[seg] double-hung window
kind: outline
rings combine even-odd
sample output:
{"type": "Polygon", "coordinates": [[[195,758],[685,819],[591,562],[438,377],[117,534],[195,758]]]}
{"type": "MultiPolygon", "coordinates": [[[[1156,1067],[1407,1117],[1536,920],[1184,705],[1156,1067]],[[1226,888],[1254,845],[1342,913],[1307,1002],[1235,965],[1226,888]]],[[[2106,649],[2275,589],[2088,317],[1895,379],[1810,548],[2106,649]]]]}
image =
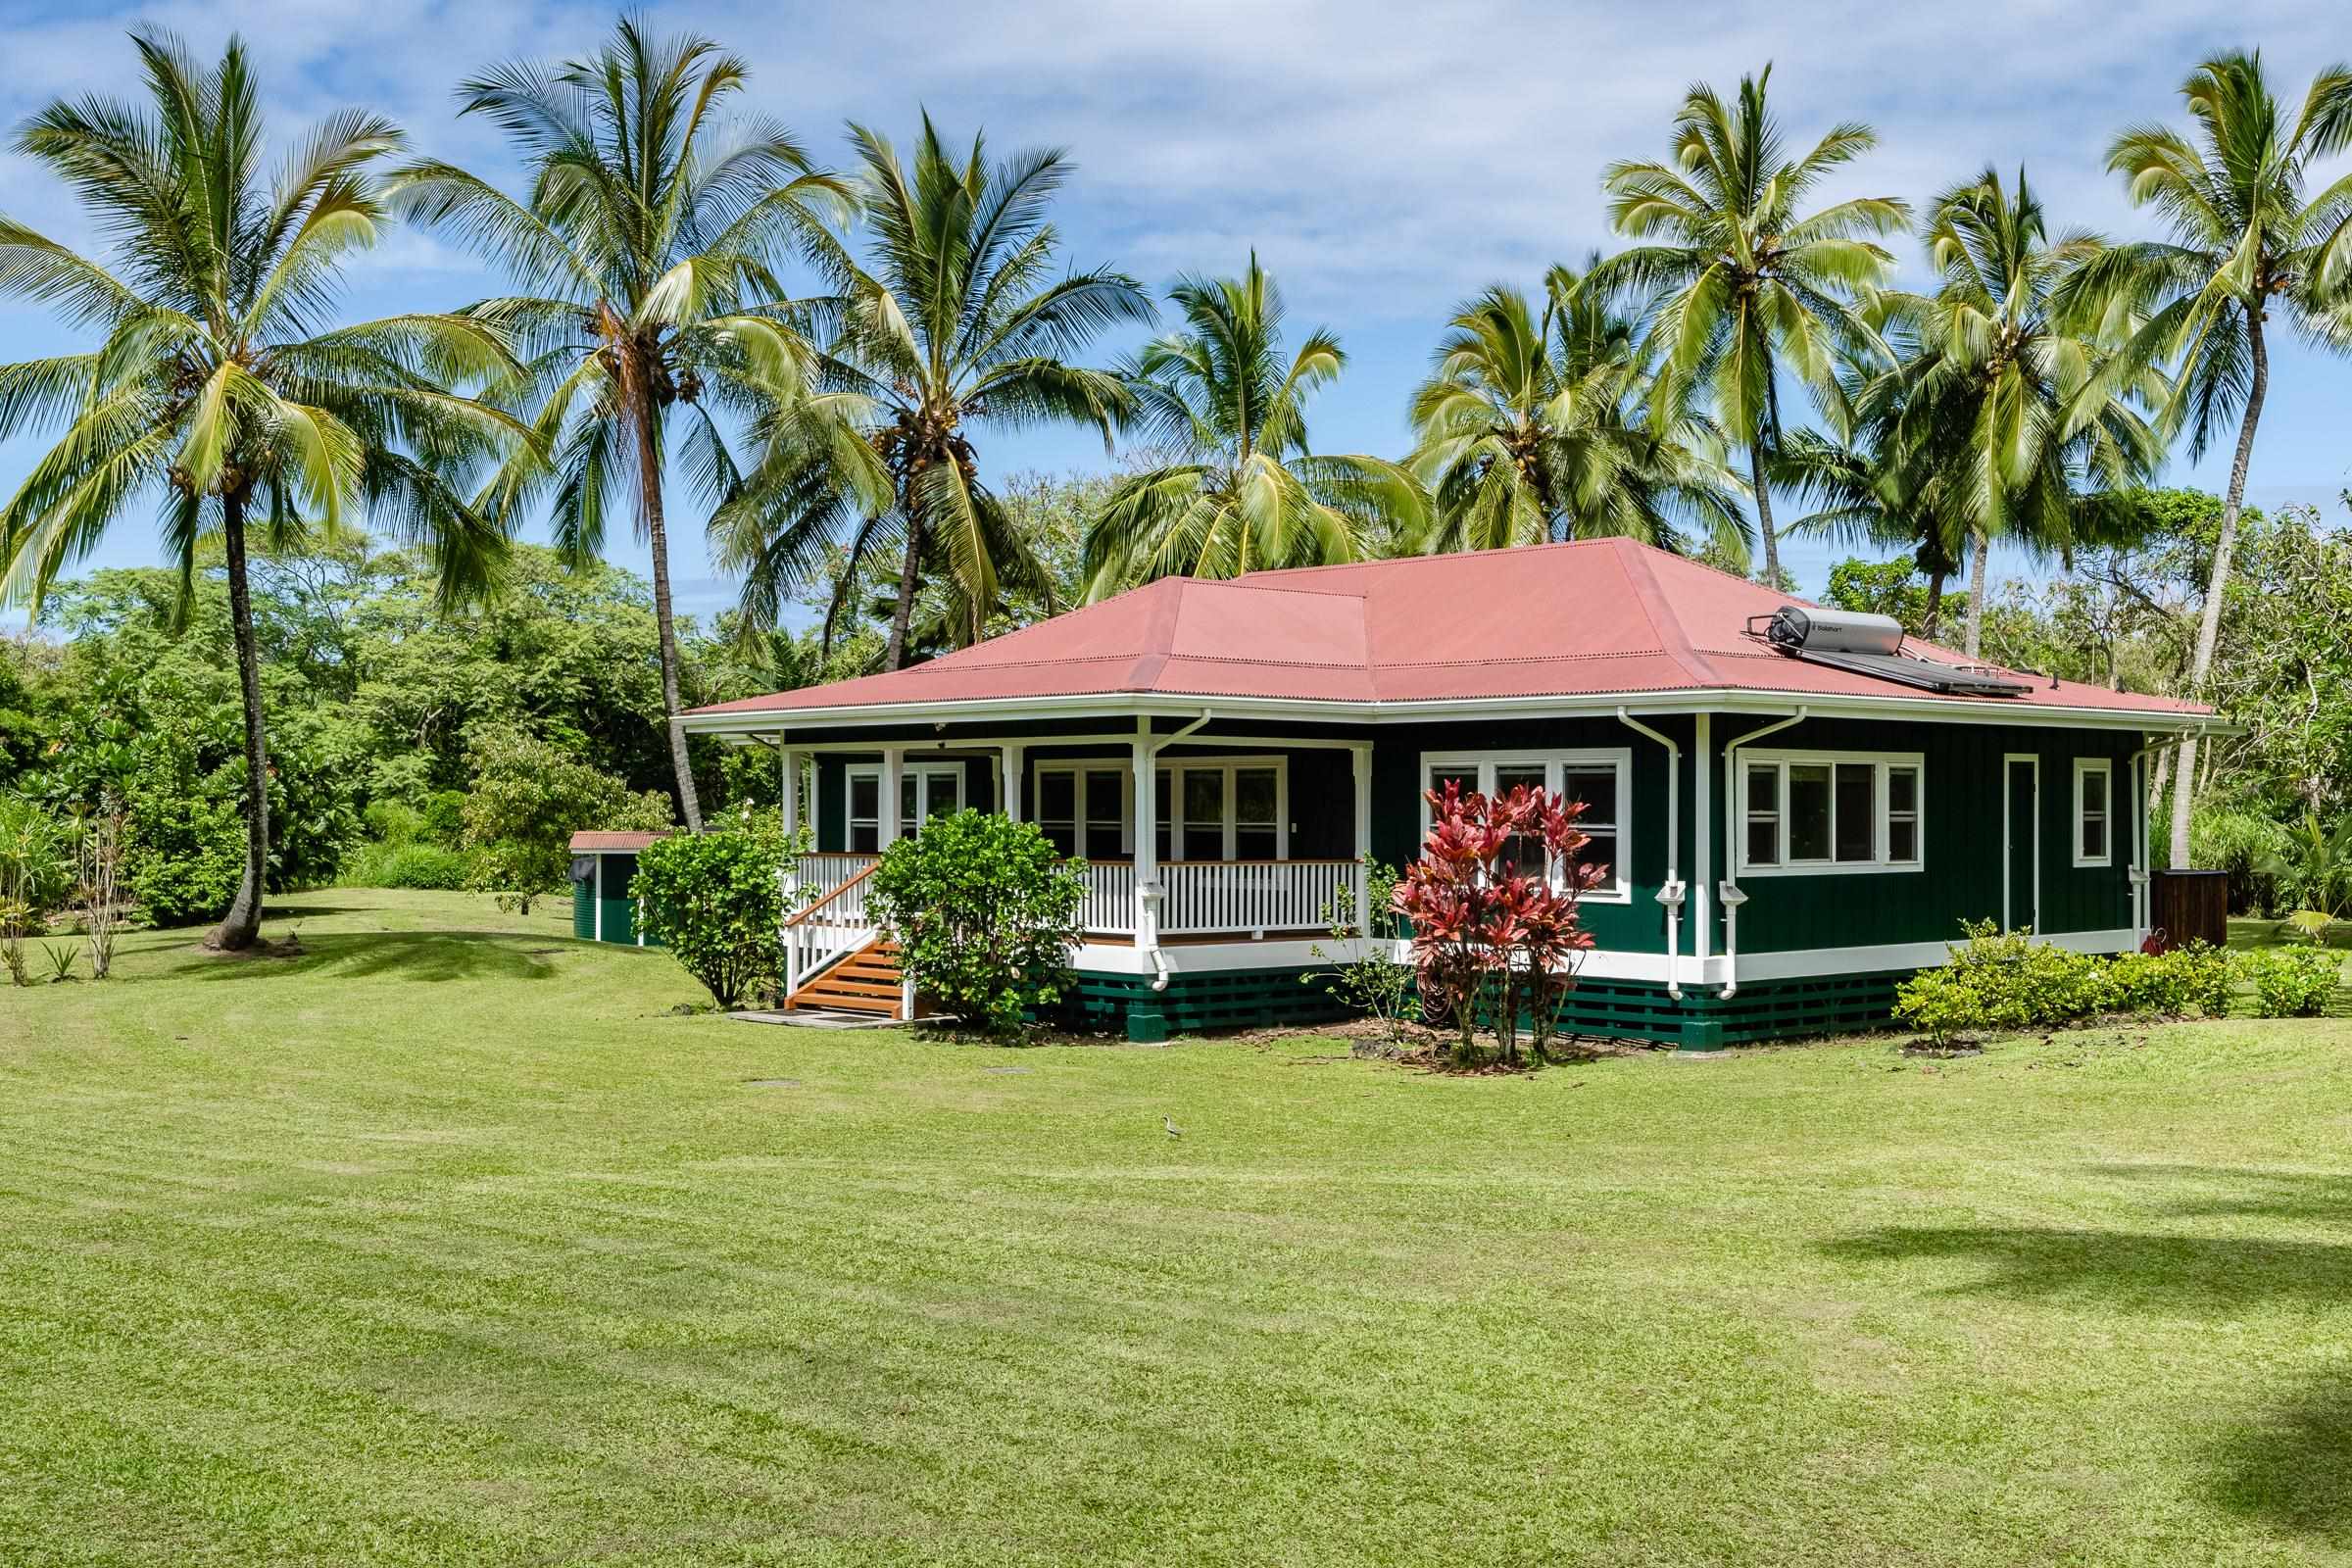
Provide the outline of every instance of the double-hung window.
{"type": "Polygon", "coordinates": [[[2073,865],[2080,867],[2104,866],[2113,864],[2111,817],[2113,765],[2110,760],[2078,759],[2074,765],[2074,794],[2076,808],[2073,865]]]}
{"type": "Polygon", "coordinates": [[[1062,856],[1115,860],[1132,855],[1133,847],[1127,805],[1131,772],[1128,762],[1039,763],[1035,771],[1034,819],[1038,828],[1062,856]]]}
{"type": "MultiPolygon", "coordinates": [[[[1421,779],[1426,789],[1442,793],[1446,781],[1457,781],[1463,793],[1503,794],[1520,785],[1557,794],[1586,806],[1577,825],[1590,841],[1579,857],[1581,862],[1604,864],[1607,877],[1585,897],[1601,902],[1628,902],[1632,896],[1621,861],[1621,846],[1629,842],[1631,749],[1606,749],[1575,752],[1499,752],[1492,754],[1424,754],[1421,779]]],[[[1514,840],[1502,858],[1523,868],[1543,864],[1544,851],[1539,839],[1514,840]]],[[[1422,821],[1425,832],[1430,822],[1425,803],[1422,821]]]]}
{"type": "Polygon", "coordinates": [[[1281,759],[1203,759],[1166,761],[1155,770],[1155,857],[1161,861],[1280,860],[1287,847],[1287,771],[1281,759]]]}
{"type": "Polygon", "coordinates": [[[1918,870],[1923,863],[1924,764],[1919,755],[1741,751],[1736,785],[1739,794],[1738,875],[1918,870]]]}
{"type": "MultiPolygon", "coordinates": [[[[912,836],[933,816],[946,816],[963,808],[964,769],[961,763],[904,764],[902,769],[898,823],[899,836],[912,836]]],[[[847,787],[847,821],[849,849],[854,853],[870,854],[880,850],[880,813],[884,769],[878,764],[852,764],[845,770],[847,787]]]]}

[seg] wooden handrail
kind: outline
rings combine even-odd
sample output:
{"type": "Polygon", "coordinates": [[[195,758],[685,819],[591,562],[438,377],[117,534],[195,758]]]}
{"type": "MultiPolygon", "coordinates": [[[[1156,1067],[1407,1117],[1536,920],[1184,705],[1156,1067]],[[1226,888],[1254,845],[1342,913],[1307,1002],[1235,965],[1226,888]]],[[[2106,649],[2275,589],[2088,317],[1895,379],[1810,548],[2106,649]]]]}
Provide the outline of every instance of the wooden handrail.
{"type": "Polygon", "coordinates": [[[879,865],[879,859],[841,883],[818,900],[784,921],[783,926],[787,929],[800,925],[851,889],[874,874],[879,865]]]}
{"type": "MultiPolygon", "coordinates": [[[[1285,866],[1343,866],[1359,864],[1352,858],[1295,858],[1291,859],[1266,859],[1198,860],[1160,859],[1154,863],[1161,867],[1184,866],[1274,867],[1285,866]]],[[[1131,858],[1112,858],[1085,857],[1089,865],[1132,867],[1136,862],[1131,858]]]]}

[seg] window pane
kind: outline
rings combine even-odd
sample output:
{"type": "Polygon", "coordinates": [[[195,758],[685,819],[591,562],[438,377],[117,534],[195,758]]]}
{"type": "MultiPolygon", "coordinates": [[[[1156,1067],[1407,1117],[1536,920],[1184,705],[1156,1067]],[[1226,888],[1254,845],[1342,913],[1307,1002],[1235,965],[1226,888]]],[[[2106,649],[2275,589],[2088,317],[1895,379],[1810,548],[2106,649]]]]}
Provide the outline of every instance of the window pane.
{"type": "Polygon", "coordinates": [[[1181,859],[1214,861],[1223,859],[1223,827],[1196,827],[1189,824],[1182,836],[1183,850],[1181,859]]]}
{"type": "Polygon", "coordinates": [[[1224,789],[1225,781],[1222,771],[1195,769],[1184,772],[1182,789],[1183,816],[1188,829],[1208,826],[1219,828],[1219,842],[1221,847],[1221,831],[1225,818],[1224,789]]]}
{"type": "Polygon", "coordinates": [[[1747,817],[1745,862],[1751,865],[1767,866],[1779,864],[1780,770],[1776,764],[1750,765],[1745,771],[1745,803],[1747,817]]]}
{"type": "Polygon", "coordinates": [[[1540,763],[1500,763],[1494,769],[1494,794],[1499,797],[1507,794],[1513,788],[1524,785],[1533,791],[1543,791],[1545,787],[1545,768],[1540,763]]]}
{"type": "Polygon", "coordinates": [[[1614,892],[1623,880],[1617,866],[1617,845],[1614,833],[1590,834],[1590,842],[1578,855],[1579,865],[1602,865],[1608,868],[1603,880],[1595,885],[1594,891],[1599,893],[1614,892]]]}
{"type": "Polygon", "coordinates": [[[878,825],[870,821],[861,824],[854,822],[850,827],[848,837],[850,852],[859,854],[873,854],[879,850],[878,825]]]}
{"type": "Polygon", "coordinates": [[[2087,859],[2103,859],[2107,854],[2107,823],[2103,816],[2085,817],[2082,823],[2082,857],[2087,859]]]}
{"type": "Polygon", "coordinates": [[[1916,820],[1911,818],[1897,818],[1889,821],[1889,860],[1895,863],[1912,863],[1918,859],[1916,820]]]}
{"type": "Polygon", "coordinates": [[[1888,776],[1889,810],[1896,813],[1911,813],[1917,810],[1917,769],[1908,766],[1890,768],[1888,776]]]}
{"type": "Polygon", "coordinates": [[[1250,860],[1271,860],[1277,858],[1277,835],[1275,827],[1269,826],[1238,826],[1236,832],[1236,858],[1250,860]]]}
{"type": "Polygon", "coordinates": [[[1446,782],[1452,781],[1457,783],[1461,794],[1465,796],[1476,791],[1478,782],[1475,769],[1433,765],[1428,776],[1427,787],[1431,792],[1443,795],[1446,782]]]}
{"type": "Polygon", "coordinates": [[[1090,770],[1085,775],[1085,814],[1091,823],[1107,823],[1116,827],[1122,820],[1122,774],[1115,770],[1090,770]]]}
{"type": "Polygon", "coordinates": [[[849,782],[849,816],[854,821],[873,822],[878,819],[879,780],[874,774],[852,775],[849,782]]]}
{"type": "Polygon", "coordinates": [[[1090,824],[1085,831],[1084,838],[1086,857],[1091,859],[1117,859],[1122,858],[1121,830],[1117,824],[1100,825],[1090,824]]]}
{"type": "Polygon", "coordinates": [[[1545,868],[1545,853],[1542,838],[1523,835],[1514,835],[1506,839],[1497,862],[1508,862],[1511,868],[1523,874],[1542,875],[1545,868]]]}
{"type": "Polygon", "coordinates": [[[1877,787],[1877,766],[1869,763],[1841,763],[1837,765],[1836,858],[1841,862],[1867,862],[1876,859],[1877,787]]]}
{"type": "Polygon", "coordinates": [[[2082,809],[2085,814],[2104,815],[2106,811],[2106,797],[2107,775],[2101,771],[2085,771],[2081,775],[2082,789],[2082,809]]]}
{"type": "Polygon", "coordinates": [[[1040,773],[1038,777],[1039,805],[1038,812],[1041,823],[1070,822],[1074,815],[1075,776],[1066,769],[1040,773]]]}
{"type": "Polygon", "coordinates": [[[1768,815],[1759,816],[1751,813],[1747,821],[1745,862],[1753,866],[1770,866],[1778,863],[1778,816],[1768,815]]]}
{"type": "Polygon", "coordinates": [[[1830,859],[1831,856],[1831,792],[1832,768],[1826,764],[1790,764],[1787,770],[1789,859],[1794,861],[1830,859]]]}
{"type": "Polygon", "coordinates": [[[1617,782],[1615,768],[1603,770],[1570,770],[1563,775],[1562,793],[1569,802],[1584,801],[1588,808],[1579,822],[1589,832],[1594,825],[1613,826],[1618,822],[1617,782]]]}
{"type": "Polygon", "coordinates": [[[960,773],[933,773],[925,776],[925,817],[949,815],[956,810],[960,773]]]}
{"type": "Polygon", "coordinates": [[[1075,854],[1075,837],[1073,829],[1066,823],[1059,824],[1040,823],[1040,830],[1060,856],[1066,858],[1075,854]]]}
{"type": "Polygon", "coordinates": [[[1277,800],[1276,771],[1270,768],[1247,768],[1237,770],[1235,777],[1236,823],[1271,826],[1276,822],[1277,800]]]}

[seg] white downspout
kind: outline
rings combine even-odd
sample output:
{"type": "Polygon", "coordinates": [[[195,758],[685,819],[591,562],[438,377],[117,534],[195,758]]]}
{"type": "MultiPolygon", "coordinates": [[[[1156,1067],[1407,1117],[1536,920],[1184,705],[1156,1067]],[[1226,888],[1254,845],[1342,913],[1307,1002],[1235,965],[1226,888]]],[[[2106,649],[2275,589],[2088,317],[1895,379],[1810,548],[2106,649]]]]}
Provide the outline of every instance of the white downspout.
{"type": "MultiPolygon", "coordinates": [[[[1738,994],[1737,916],[1747,897],[1733,878],[1726,877],[1717,891],[1725,906],[1725,956],[1727,980],[1719,996],[1728,999],[1738,994]]],[[[1809,707],[1800,706],[1791,716],[1728,741],[1724,749],[1727,806],[1738,798],[1737,753],[1743,746],[1802,722],[1809,714],[1809,707]]],[[[1725,838],[1727,853],[1735,842],[1736,827],[1727,825],[1725,838]]]]}
{"type": "MultiPolygon", "coordinates": [[[[1683,996],[1680,978],[1680,918],[1687,888],[1678,875],[1679,846],[1679,794],[1680,747],[1675,741],[1631,716],[1627,709],[1621,706],[1616,714],[1622,723],[1664,747],[1668,755],[1667,828],[1668,858],[1664,881],[1655,899],[1666,909],[1667,968],[1667,994],[1678,1003],[1683,996]]],[[[1623,867],[1620,872],[1630,877],[1630,867],[1623,867]]]]}
{"type": "MultiPolygon", "coordinates": [[[[2150,872],[2146,864],[2148,803],[2145,796],[2145,759],[2154,752],[2178,742],[2152,742],[2131,754],[2128,762],[2128,782],[2132,792],[2132,809],[2129,819],[2132,840],[2129,878],[2132,889],[2134,947],[2145,941],[2149,933],[2150,913],[2149,888],[2150,872]]],[[[2110,815],[2115,803],[2110,800],[2110,815]]]]}

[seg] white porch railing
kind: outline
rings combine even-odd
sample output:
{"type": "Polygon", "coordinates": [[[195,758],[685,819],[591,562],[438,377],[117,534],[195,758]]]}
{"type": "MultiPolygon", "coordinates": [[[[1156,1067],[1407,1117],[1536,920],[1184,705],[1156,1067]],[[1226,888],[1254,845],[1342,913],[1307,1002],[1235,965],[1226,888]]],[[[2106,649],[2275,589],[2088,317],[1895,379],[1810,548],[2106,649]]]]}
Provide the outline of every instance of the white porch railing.
{"type": "Polygon", "coordinates": [[[782,926],[784,994],[787,998],[835,961],[866,946],[876,935],[866,905],[867,880],[879,859],[873,855],[820,854],[801,857],[797,879],[787,871],[786,911],[782,926]]]}
{"type": "MultiPolygon", "coordinates": [[[[1363,866],[1355,860],[1169,861],[1157,866],[1157,931],[1164,936],[1257,936],[1273,932],[1324,932],[1346,893],[1360,912],[1363,895],[1363,866]]],[[[866,903],[867,880],[879,858],[871,855],[828,853],[801,857],[796,888],[787,896],[783,931],[786,995],[838,959],[865,946],[878,935],[866,903]]],[[[1139,883],[1134,862],[1098,859],[1087,865],[1087,893],[1080,909],[1081,926],[1089,935],[1133,936],[1139,925],[1139,883]]]]}
{"type": "MultiPolygon", "coordinates": [[[[1276,931],[1325,931],[1345,890],[1354,896],[1353,907],[1361,908],[1363,867],[1351,859],[1164,862],[1156,868],[1160,894],[1155,927],[1161,935],[1256,935],[1276,931]]],[[[1088,863],[1089,895],[1083,908],[1087,930],[1108,934],[1132,934],[1137,928],[1137,875],[1132,861],[1097,861],[1088,863]]]]}

